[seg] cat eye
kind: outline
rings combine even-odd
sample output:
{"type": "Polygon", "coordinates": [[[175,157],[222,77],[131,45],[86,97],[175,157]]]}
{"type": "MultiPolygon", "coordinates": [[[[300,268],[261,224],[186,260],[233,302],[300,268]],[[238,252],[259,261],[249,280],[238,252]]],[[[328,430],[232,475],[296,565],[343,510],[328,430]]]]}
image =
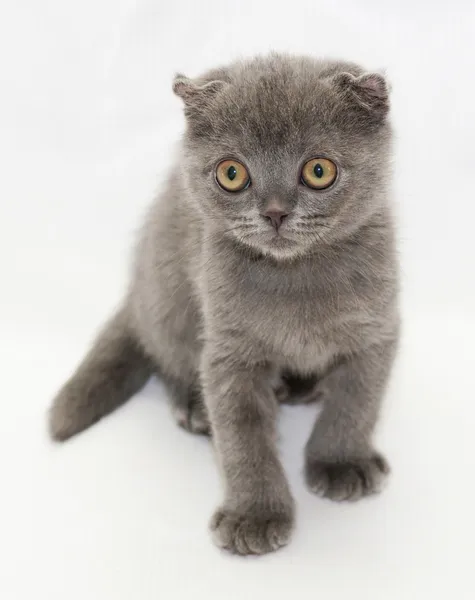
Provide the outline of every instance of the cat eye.
{"type": "Polygon", "coordinates": [[[335,181],[337,174],[337,168],[335,163],[328,159],[324,158],[315,158],[308,161],[304,166],[301,173],[301,182],[312,189],[321,190],[330,187],[335,181]]]}
{"type": "Polygon", "coordinates": [[[216,179],[219,185],[225,190],[231,192],[238,192],[243,190],[249,186],[250,182],[250,177],[246,168],[239,162],[235,160],[225,160],[218,164],[216,172],[216,179]]]}

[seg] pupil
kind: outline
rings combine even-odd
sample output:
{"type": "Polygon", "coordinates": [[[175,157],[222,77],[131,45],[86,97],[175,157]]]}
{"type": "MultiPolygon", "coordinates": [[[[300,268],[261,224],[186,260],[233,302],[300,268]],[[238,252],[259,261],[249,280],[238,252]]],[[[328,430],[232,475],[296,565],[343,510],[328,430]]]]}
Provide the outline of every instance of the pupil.
{"type": "Polygon", "coordinates": [[[319,178],[323,177],[324,171],[323,166],[322,168],[321,164],[317,163],[314,168],[314,173],[317,178],[319,178]]]}
{"type": "Polygon", "coordinates": [[[235,167],[234,166],[230,166],[227,171],[227,175],[229,179],[229,180],[233,181],[235,178],[237,174],[237,171],[235,167]]]}

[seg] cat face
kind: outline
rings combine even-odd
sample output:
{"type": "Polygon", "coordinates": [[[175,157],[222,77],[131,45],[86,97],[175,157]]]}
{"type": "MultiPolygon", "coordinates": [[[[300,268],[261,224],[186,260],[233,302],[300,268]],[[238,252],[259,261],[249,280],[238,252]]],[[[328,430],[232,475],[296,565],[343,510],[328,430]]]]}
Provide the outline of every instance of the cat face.
{"type": "Polygon", "coordinates": [[[324,62],[275,55],[209,73],[195,82],[178,75],[173,89],[184,101],[188,124],[182,170],[196,209],[202,213],[211,228],[260,253],[283,259],[301,256],[314,249],[346,237],[379,208],[379,199],[384,197],[390,136],[387,120],[388,92],[384,79],[378,74],[364,74],[360,68],[352,64],[324,62]]]}

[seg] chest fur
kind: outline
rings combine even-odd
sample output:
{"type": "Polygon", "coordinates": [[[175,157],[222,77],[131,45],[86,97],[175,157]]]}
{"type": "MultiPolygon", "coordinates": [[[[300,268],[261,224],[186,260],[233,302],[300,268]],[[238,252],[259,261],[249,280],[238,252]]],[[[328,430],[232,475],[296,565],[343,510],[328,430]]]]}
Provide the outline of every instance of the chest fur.
{"type": "Polygon", "coordinates": [[[353,304],[343,297],[341,288],[337,299],[336,290],[315,281],[312,285],[280,285],[282,280],[273,285],[272,279],[263,280],[250,277],[237,278],[235,273],[210,290],[210,304],[213,308],[214,315],[224,327],[232,331],[241,346],[241,351],[248,353],[251,346],[262,357],[280,366],[302,374],[323,371],[328,364],[338,353],[344,350],[348,342],[348,320],[352,318],[353,304]]]}
{"type": "Polygon", "coordinates": [[[338,351],[338,338],[341,337],[337,321],[337,316],[328,310],[325,301],[312,294],[306,293],[299,295],[269,297],[265,302],[255,300],[251,293],[248,298],[249,310],[244,316],[243,325],[251,336],[271,354],[272,360],[283,368],[287,368],[302,373],[321,371],[338,351]]]}
{"type": "Polygon", "coordinates": [[[242,347],[235,349],[249,355],[254,348],[260,359],[269,360],[291,370],[306,373],[323,370],[335,356],[357,351],[371,343],[390,325],[396,291],[396,273],[391,266],[391,252],[367,251],[362,244],[355,245],[339,246],[330,254],[319,254],[285,265],[265,259],[254,261],[236,253],[216,251],[205,256],[204,293],[211,318],[236,338],[242,347]]]}

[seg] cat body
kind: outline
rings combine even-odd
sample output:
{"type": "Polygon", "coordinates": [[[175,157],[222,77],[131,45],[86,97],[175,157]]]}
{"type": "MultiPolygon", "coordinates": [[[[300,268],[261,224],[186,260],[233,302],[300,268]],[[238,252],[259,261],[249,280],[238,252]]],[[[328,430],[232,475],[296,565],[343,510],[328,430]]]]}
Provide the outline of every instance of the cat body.
{"type": "Polygon", "coordinates": [[[165,188],[150,210],[137,248],[129,290],[118,312],[105,327],[76,373],[58,394],[51,411],[51,431],[54,438],[64,440],[97,421],[137,391],[153,373],[158,373],[168,388],[173,411],[179,424],[196,433],[211,433],[224,479],[225,499],[212,520],[211,529],[218,545],[240,554],[271,552],[288,542],[294,522],[294,504],[275,446],[275,425],[279,402],[305,402],[320,399],[325,403],[305,450],[306,479],[311,491],[335,500],[354,500],[379,489],[389,469],[384,458],[373,449],[371,439],[397,345],[398,333],[398,274],[392,217],[387,191],[391,133],[388,121],[388,90],[383,78],[352,64],[274,55],[211,71],[193,81],[177,75],[173,91],[184,100],[187,128],[177,161],[165,188]]]}

